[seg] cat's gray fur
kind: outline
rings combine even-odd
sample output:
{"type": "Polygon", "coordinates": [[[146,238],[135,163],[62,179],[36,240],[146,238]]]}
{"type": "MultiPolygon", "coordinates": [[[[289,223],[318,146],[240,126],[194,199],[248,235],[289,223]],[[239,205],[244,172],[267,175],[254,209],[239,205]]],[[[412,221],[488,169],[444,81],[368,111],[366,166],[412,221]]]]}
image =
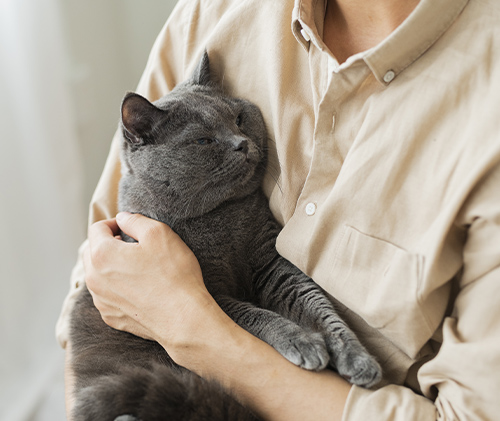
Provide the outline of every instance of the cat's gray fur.
{"type": "MultiPolygon", "coordinates": [[[[120,183],[119,210],[140,213],[169,224],[191,248],[199,260],[207,288],[224,311],[242,327],[271,345],[294,364],[310,370],[320,370],[329,365],[356,385],[371,386],[380,381],[381,369],[337,314],[328,298],[314,282],[276,252],[275,243],[280,228],[269,210],[267,200],[260,188],[266,167],[266,128],[258,107],[247,101],[226,96],[210,76],[208,57],[205,53],[192,77],[153,104],[136,94],[127,94],[122,105],[122,152],[123,176],[120,183]]],[[[111,421],[115,419],[168,420],[243,420],[257,418],[219,387],[174,364],[159,344],[108,328],[93,305],[89,292],[81,293],[72,315],[72,365],[76,379],[74,420],[111,421]]]]}

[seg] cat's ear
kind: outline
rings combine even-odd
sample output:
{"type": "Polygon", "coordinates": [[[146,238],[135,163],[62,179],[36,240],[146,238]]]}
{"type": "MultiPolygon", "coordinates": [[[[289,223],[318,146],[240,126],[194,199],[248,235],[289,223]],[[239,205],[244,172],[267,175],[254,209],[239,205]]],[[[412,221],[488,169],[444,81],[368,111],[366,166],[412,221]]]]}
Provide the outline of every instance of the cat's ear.
{"type": "Polygon", "coordinates": [[[122,102],[121,111],[121,120],[123,129],[123,133],[125,137],[130,143],[138,145],[146,143],[156,123],[163,113],[163,112],[145,98],[138,94],[132,93],[127,93],[122,102]]]}
{"type": "Polygon", "coordinates": [[[213,86],[214,84],[211,77],[210,72],[209,60],[207,50],[204,50],[202,57],[195,69],[191,78],[192,83],[198,85],[209,86],[213,86]]]}

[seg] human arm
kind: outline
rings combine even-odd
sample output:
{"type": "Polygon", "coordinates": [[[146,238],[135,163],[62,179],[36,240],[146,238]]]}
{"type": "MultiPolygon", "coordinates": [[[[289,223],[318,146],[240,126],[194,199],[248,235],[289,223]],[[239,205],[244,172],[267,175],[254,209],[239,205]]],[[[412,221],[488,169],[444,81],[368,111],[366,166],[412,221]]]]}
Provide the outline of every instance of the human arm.
{"type": "Polygon", "coordinates": [[[500,169],[498,152],[485,153],[490,163],[484,166],[486,172],[476,182],[455,221],[467,234],[461,251],[463,260],[463,271],[456,281],[456,292],[450,301],[451,313],[444,320],[441,328],[442,342],[439,352],[434,358],[422,366],[418,372],[418,381],[426,399],[401,386],[391,385],[375,391],[368,391],[354,386],[346,406],[346,419],[362,420],[374,413],[391,414],[383,419],[398,420],[423,420],[428,419],[451,420],[494,420],[498,418],[499,404],[497,397],[500,386],[500,310],[498,303],[500,292],[500,204],[499,199],[500,169]]]}
{"type": "Polygon", "coordinates": [[[194,256],[174,232],[166,226],[141,216],[126,214],[119,226],[131,236],[138,239],[138,243],[125,243],[115,238],[118,226],[114,220],[103,221],[92,226],[89,232],[89,247],[85,254],[86,280],[104,320],[115,328],[124,329],[144,337],[155,339],[163,345],[175,361],[205,377],[214,378],[236,394],[239,399],[267,419],[316,419],[341,419],[343,405],[350,388],[349,384],[331,372],[314,373],[298,368],[286,360],[271,347],[240,328],[219,308],[204,286],[199,267],[194,256]]]}

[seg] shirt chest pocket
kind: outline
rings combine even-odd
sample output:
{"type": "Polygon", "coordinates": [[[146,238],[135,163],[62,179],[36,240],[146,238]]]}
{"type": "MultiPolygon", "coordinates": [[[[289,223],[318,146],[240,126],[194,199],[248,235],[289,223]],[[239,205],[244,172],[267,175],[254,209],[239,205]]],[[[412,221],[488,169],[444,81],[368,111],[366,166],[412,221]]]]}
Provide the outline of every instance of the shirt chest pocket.
{"type": "Polygon", "coordinates": [[[401,248],[388,242],[365,234],[350,226],[345,226],[334,257],[332,278],[334,294],[338,299],[364,319],[368,324],[377,329],[410,357],[414,358],[433,333],[419,302],[419,284],[423,271],[423,256],[412,254],[401,248]]]}

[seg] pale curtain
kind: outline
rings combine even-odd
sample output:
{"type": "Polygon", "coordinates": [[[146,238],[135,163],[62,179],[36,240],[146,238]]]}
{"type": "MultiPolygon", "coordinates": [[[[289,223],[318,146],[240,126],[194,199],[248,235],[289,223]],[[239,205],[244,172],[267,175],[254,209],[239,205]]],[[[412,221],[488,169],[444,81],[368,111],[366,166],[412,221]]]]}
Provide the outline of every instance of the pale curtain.
{"type": "MultiPolygon", "coordinates": [[[[66,69],[66,50],[57,0],[0,0],[0,292],[0,420],[5,421],[24,421],[38,418],[33,415],[43,400],[54,390],[53,385],[60,382],[63,352],[58,348],[54,338],[54,327],[68,285],[69,273],[74,262],[78,245],[82,240],[85,232],[85,207],[82,202],[82,179],[81,160],[76,135],[75,122],[66,69]]],[[[52,409],[49,420],[57,421],[65,419],[61,407],[52,409]]]]}

